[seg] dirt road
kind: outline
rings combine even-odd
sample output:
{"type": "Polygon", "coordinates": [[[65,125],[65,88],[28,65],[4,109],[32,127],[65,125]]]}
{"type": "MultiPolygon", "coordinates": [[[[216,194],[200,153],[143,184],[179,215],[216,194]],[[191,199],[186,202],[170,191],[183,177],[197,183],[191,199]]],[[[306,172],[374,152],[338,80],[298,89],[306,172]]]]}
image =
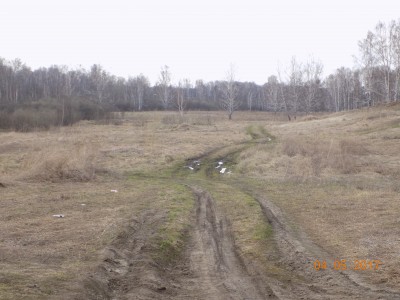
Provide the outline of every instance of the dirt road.
{"type": "Polygon", "coordinates": [[[244,299],[274,299],[272,291],[266,291],[259,287],[259,283],[247,273],[246,268],[235,253],[235,249],[227,220],[216,214],[213,200],[208,193],[198,188],[193,189],[197,197],[197,202],[196,223],[192,235],[192,239],[188,251],[188,255],[190,262],[190,279],[184,279],[186,289],[184,293],[175,299],[235,299],[239,300],[244,299]]]}
{"type": "MultiPolygon", "coordinates": [[[[83,297],[74,297],[79,299],[216,299],[253,300],[266,299],[400,299],[400,291],[379,288],[363,281],[355,271],[338,271],[331,268],[317,271],[312,268],[314,260],[322,257],[332,266],[335,258],[327,251],[316,244],[299,228],[294,232],[281,210],[263,195],[259,195],[245,186],[240,189],[256,199],[263,213],[265,220],[273,227],[273,237],[278,253],[273,263],[290,275],[283,279],[267,273],[252,262],[246,261],[239,255],[228,220],[224,213],[218,210],[214,200],[205,188],[182,182],[185,186],[190,186],[196,199],[196,212],[192,225],[187,233],[187,241],[185,250],[179,262],[167,267],[158,265],[151,253],[154,249],[148,246],[158,225],[166,217],[156,209],[134,219],[125,233],[109,248],[103,263],[86,282],[85,287],[86,291],[83,297]]],[[[213,158],[206,155],[201,158],[209,164],[205,173],[209,182],[211,173],[215,168],[213,158]]]]}

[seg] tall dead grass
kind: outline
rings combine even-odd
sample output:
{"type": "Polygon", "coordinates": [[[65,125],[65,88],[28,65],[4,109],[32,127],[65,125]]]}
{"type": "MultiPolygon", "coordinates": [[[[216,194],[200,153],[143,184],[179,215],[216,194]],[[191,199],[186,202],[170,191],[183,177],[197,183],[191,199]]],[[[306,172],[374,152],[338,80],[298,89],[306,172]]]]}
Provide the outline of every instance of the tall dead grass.
{"type": "Polygon", "coordinates": [[[360,172],[364,162],[359,159],[362,156],[368,155],[370,152],[364,144],[357,140],[344,138],[339,140],[331,139],[329,143],[318,139],[309,140],[298,137],[291,137],[284,140],[282,144],[282,153],[290,157],[298,157],[293,161],[298,162],[305,159],[308,160],[314,176],[319,176],[323,170],[329,168],[337,171],[343,174],[352,174],[360,172]]]}
{"type": "Polygon", "coordinates": [[[95,176],[95,160],[97,155],[97,151],[94,146],[83,142],[79,142],[74,144],[63,147],[60,145],[41,150],[37,153],[32,154],[25,162],[23,166],[24,171],[21,177],[26,180],[35,181],[62,182],[60,181],[84,182],[92,180],[95,176]]]}

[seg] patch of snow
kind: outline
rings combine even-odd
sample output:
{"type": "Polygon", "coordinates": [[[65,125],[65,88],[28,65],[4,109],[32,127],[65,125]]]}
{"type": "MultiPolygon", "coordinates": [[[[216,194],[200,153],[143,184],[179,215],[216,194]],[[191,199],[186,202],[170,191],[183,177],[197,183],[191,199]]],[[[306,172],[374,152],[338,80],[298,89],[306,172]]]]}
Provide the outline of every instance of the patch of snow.
{"type": "Polygon", "coordinates": [[[53,216],[53,217],[60,218],[64,218],[64,215],[62,214],[56,214],[54,215],[53,216]]]}

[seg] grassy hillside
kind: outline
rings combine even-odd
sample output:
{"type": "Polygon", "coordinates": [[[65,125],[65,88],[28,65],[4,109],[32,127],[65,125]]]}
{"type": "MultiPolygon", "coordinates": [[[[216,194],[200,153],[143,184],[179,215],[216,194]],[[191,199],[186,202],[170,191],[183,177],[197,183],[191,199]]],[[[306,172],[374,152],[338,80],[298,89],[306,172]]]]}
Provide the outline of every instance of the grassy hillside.
{"type": "Polygon", "coordinates": [[[268,271],[280,273],[265,257],[264,253],[274,254],[270,244],[262,242],[271,237],[271,231],[251,195],[265,196],[283,210],[293,229],[307,234],[320,246],[337,258],[350,260],[378,259],[384,263],[380,270],[361,274],[370,282],[400,289],[399,257],[400,243],[398,221],[400,217],[399,199],[400,159],[400,105],[337,114],[308,116],[289,123],[286,117],[267,113],[239,112],[230,123],[221,112],[195,112],[186,114],[183,120],[169,112],[126,113],[119,125],[100,125],[84,121],[73,126],[48,131],[23,133],[0,132],[0,298],[13,299],[45,297],[60,297],[62,291],[72,292],[78,289],[79,283],[75,278],[84,278],[103,258],[103,251],[126,231],[127,226],[150,212],[158,218],[148,242],[154,250],[154,259],[166,264],[173,263],[174,255],[180,255],[193,219],[194,199],[188,185],[200,184],[207,188],[216,200],[217,206],[230,220],[238,249],[243,257],[266,265],[268,271]],[[231,173],[223,176],[216,172],[210,179],[210,173],[193,174],[185,167],[188,160],[215,151],[210,157],[226,159],[231,173]],[[56,218],[56,214],[63,214],[65,218],[56,218]],[[264,139],[262,143],[252,141],[264,139]]]}

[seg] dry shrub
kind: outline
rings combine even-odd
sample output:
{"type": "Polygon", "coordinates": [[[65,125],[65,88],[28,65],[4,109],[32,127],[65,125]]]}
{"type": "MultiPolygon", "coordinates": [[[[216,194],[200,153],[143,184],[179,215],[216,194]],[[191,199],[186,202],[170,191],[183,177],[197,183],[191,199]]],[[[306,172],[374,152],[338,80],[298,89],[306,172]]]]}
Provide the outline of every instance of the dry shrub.
{"type": "Polygon", "coordinates": [[[343,139],[339,142],[340,150],[341,151],[343,156],[350,155],[356,155],[360,156],[369,154],[369,152],[367,148],[360,142],[353,139],[343,139]]]}
{"type": "Polygon", "coordinates": [[[145,127],[148,122],[150,122],[149,116],[144,114],[138,114],[138,113],[134,115],[132,122],[133,126],[141,127],[145,127]]]}
{"type": "Polygon", "coordinates": [[[193,125],[201,125],[210,126],[215,124],[216,118],[212,116],[207,114],[208,115],[192,116],[189,122],[193,125]]]}
{"type": "Polygon", "coordinates": [[[183,115],[183,116],[179,114],[170,114],[165,116],[161,119],[161,123],[164,125],[178,125],[182,124],[197,125],[202,125],[209,126],[214,125],[216,120],[214,116],[208,115],[183,115]]]}
{"type": "Polygon", "coordinates": [[[96,151],[94,147],[84,143],[78,143],[67,148],[55,147],[41,151],[28,160],[25,164],[26,173],[22,177],[27,180],[57,182],[65,181],[84,182],[92,180],[95,176],[95,163],[96,151]]]}
{"type": "Polygon", "coordinates": [[[372,120],[380,118],[384,118],[388,116],[388,114],[384,112],[377,112],[375,113],[374,113],[370,115],[365,119],[370,120],[372,120]]]}
{"type": "Polygon", "coordinates": [[[283,141],[282,148],[283,153],[290,157],[295,157],[293,156],[299,155],[306,156],[309,151],[313,149],[308,146],[310,145],[303,140],[305,139],[300,138],[296,137],[298,138],[288,138],[283,141]]]}
{"type": "Polygon", "coordinates": [[[311,115],[306,115],[308,116],[301,117],[300,120],[303,121],[308,121],[319,120],[319,118],[315,116],[311,115]]]}
{"type": "Polygon", "coordinates": [[[289,138],[283,141],[282,148],[282,152],[291,158],[297,158],[294,162],[301,163],[304,169],[304,161],[301,157],[309,158],[308,162],[314,176],[320,176],[324,169],[329,168],[338,171],[343,174],[351,174],[360,172],[362,167],[362,163],[358,157],[369,154],[368,149],[359,141],[348,139],[344,139],[337,141],[332,140],[329,144],[317,139],[308,140],[298,137],[295,138],[289,138]]]}
{"type": "Polygon", "coordinates": [[[164,125],[178,125],[184,123],[188,123],[188,120],[186,116],[182,116],[178,114],[167,114],[169,115],[165,115],[161,120],[161,123],[164,125]]]}

